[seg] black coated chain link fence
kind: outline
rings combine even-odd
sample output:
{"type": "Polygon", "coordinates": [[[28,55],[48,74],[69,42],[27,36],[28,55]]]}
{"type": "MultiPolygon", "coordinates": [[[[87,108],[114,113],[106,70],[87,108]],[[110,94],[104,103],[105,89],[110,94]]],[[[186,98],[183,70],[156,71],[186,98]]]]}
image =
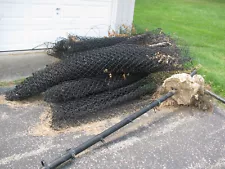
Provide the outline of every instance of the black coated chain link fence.
{"type": "Polygon", "coordinates": [[[71,58],[63,60],[57,63],[51,65],[42,70],[35,73],[33,75],[17,86],[14,90],[7,93],[6,98],[9,100],[20,100],[40,93],[45,91],[49,88],[62,82],[70,80],[74,80],[82,78],[94,77],[106,73],[118,74],[122,73],[129,74],[146,73],[148,74],[159,71],[164,71],[181,69],[183,60],[182,58],[176,49],[170,46],[164,47],[152,47],[136,45],[126,44],[122,44],[103,48],[86,53],[82,54],[81,53],[71,58]]]}
{"type": "Polygon", "coordinates": [[[81,52],[96,49],[100,48],[114,45],[123,41],[127,40],[127,37],[119,37],[101,38],[87,38],[87,39],[80,37],[76,37],[76,40],[70,39],[72,38],[66,39],[64,39],[59,41],[53,46],[52,50],[49,50],[48,54],[54,56],[58,58],[63,59],[67,57],[67,55],[79,52],[81,52]]]}
{"type": "Polygon", "coordinates": [[[144,95],[153,93],[156,88],[156,82],[152,79],[150,75],[155,72],[176,70],[183,69],[184,65],[190,58],[185,51],[179,48],[171,38],[158,30],[155,32],[148,32],[144,34],[127,37],[99,38],[95,38],[75,37],[76,40],[70,38],[61,40],[56,43],[51,52],[55,57],[62,58],[59,62],[49,65],[44,69],[36,72],[31,76],[27,78],[20,84],[16,86],[13,90],[6,93],[6,99],[11,101],[16,100],[22,100],[39,94],[43,92],[45,101],[50,102],[53,111],[52,120],[53,126],[58,126],[66,120],[79,118],[91,112],[97,111],[127,102],[140,97],[144,95]]]}
{"type": "Polygon", "coordinates": [[[77,99],[106,91],[112,91],[115,89],[125,86],[134,82],[141,79],[141,78],[145,76],[144,74],[132,75],[120,74],[122,75],[109,75],[112,77],[103,77],[85,78],[76,80],[68,81],[62,83],[52,87],[47,90],[44,94],[44,100],[48,102],[56,103],[61,102],[65,102],[70,100],[77,99]]]}
{"type": "Polygon", "coordinates": [[[152,80],[148,77],[142,79],[127,86],[116,89],[112,91],[108,91],[94,95],[93,95],[79,99],[76,99],[68,102],[64,102],[59,104],[52,104],[53,115],[52,116],[52,125],[55,129],[56,128],[62,125],[65,121],[70,122],[68,121],[73,121],[93,112],[99,111],[113,106],[122,104],[131,100],[137,99],[147,94],[152,94],[156,89],[156,85],[150,81],[152,80]]]}

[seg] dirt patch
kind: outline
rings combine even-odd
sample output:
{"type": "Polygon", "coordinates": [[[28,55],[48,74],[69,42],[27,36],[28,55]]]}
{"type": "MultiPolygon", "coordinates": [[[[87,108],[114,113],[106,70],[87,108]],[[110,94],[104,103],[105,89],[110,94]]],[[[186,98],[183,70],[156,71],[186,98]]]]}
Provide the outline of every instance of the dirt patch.
{"type": "Polygon", "coordinates": [[[35,136],[44,136],[48,135],[50,136],[54,136],[58,133],[52,129],[51,126],[51,114],[52,116],[51,112],[50,107],[46,107],[44,112],[43,112],[39,118],[40,122],[29,129],[29,134],[35,136]]]}
{"type": "MultiPolygon", "coordinates": [[[[42,114],[39,119],[40,119],[39,123],[34,126],[30,128],[29,133],[34,136],[55,136],[61,133],[71,133],[69,132],[85,133],[86,135],[90,135],[97,134],[118,122],[130,114],[139,110],[147,105],[152,101],[150,96],[146,96],[140,100],[135,100],[125,104],[102,111],[92,114],[90,113],[81,119],[78,119],[70,121],[66,120],[67,121],[61,121],[60,126],[53,124],[52,119],[52,114],[50,106],[48,106],[42,114]]],[[[140,123],[136,123],[137,125],[141,125],[142,123],[141,121],[140,123]]],[[[144,121],[148,119],[143,119],[144,121]]]]}
{"type": "Polygon", "coordinates": [[[12,108],[23,107],[28,107],[32,105],[45,104],[45,105],[47,104],[43,101],[42,96],[39,96],[33,97],[27,100],[19,101],[8,101],[5,99],[5,95],[0,95],[0,105],[3,104],[1,105],[6,105],[12,108]]]}
{"type": "MultiPolygon", "coordinates": [[[[82,123],[76,124],[77,123],[72,124],[68,123],[68,125],[63,127],[64,128],[57,128],[52,127],[52,115],[51,108],[47,107],[43,113],[41,114],[39,123],[34,126],[29,130],[29,134],[33,136],[56,136],[59,134],[64,133],[78,133],[75,137],[79,137],[79,133],[83,133],[86,135],[94,135],[98,134],[104,130],[119,122],[130,114],[139,110],[143,107],[144,107],[152,101],[150,98],[146,96],[147,98],[140,100],[135,103],[131,103],[113,109],[109,109],[104,112],[104,114],[110,114],[110,116],[101,116],[97,118],[89,118],[88,121],[83,121],[82,123]],[[126,110],[126,112],[123,111],[126,110]]],[[[176,110],[178,108],[171,106],[167,107],[164,107],[160,108],[154,113],[150,115],[146,114],[142,117],[141,116],[141,120],[137,120],[133,123],[124,129],[120,129],[123,131],[118,134],[117,134],[113,137],[118,137],[122,134],[123,135],[124,133],[132,131],[142,126],[142,127],[148,124],[160,116],[169,112],[176,110]]]]}
{"type": "Polygon", "coordinates": [[[112,124],[116,123],[120,121],[120,117],[114,117],[110,119],[106,119],[97,121],[93,121],[88,123],[77,126],[63,128],[56,130],[55,131],[52,127],[52,113],[50,107],[48,107],[42,114],[39,118],[40,120],[40,122],[36,125],[31,128],[30,127],[29,133],[30,135],[37,136],[55,136],[61,133],[65,133],[76,132],[83,133],[83,132],[87,135],[91,135],[100,133],[100,132],[108,127],[112,124]]]}

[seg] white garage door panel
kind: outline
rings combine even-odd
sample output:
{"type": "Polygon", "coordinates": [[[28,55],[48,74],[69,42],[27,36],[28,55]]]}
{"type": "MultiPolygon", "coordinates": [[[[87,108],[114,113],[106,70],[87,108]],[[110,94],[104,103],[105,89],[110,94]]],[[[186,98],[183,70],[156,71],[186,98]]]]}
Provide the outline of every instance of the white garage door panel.
{"type": "Polygon", "coordinates": [[[68,5],[71,6],[69,5],[80,6],[84,5],[89,6],[101,6],[105,4],[106,3],[111,3],[111,0],[62,0],[64,1],[60,3],[64,5],[68,5]]]}
{"type": "MultiPolygon", "coordinates": [[[[59,37],[65,37],[69,34],[74,34],[90,36],[105,36],[107,35],[110,24],[112,9],[111,10],[113,0],[0,0],[0,51],[13,50],[31,49],[37,46],[46,42],[54,42],[59,37]]],[[[42,48],[47,46],[39,46],[42,48]]]]}
{"type": "Polygon", "coordinates": [[[7,3],[8,4],[20,4],[25,2],[28,0],[1,0],[0,2],[3,4],[7,3]]]}
{"type": "Polygon", "coordinates": [[[64,18],[70,17],[68,18],[75,17],[101,17],[105,15],[106,13],[108,16],[108,12],[110,11],[110,8],[107,6],[74,6],[76,7],[70,6],[65,6],[61,5],[60,14],[60,15],[63,19],[64,18]]]}
{"type": "Polygon", "coordinates": [[[55,3],[59,1],[56,0],[28,0],[30,4],[39,4],[43,5],[44,4],[49,5],[53,5],[57,4],[55,3]]]}
{"type": "Polygon", "coordinates": [[[97,24],[98,25],[107,24],[107,27],[109,23],[107,19],[105,18],[85,18],[85,20],[82,18],[74,19],[70,19],[66,18],[68,19],[60,19],[62,20],[58,22],[60,23],[58,23],[60,28],[64,29],[65,28],[89,28],[89,30],[92,26],[97,24]]]}
{"type": "Polygon", "coordinates": [[[14,31],[21,30],[25,29],[26,25],[25,19],[11,18],[2,18],[0,21],[0,31],[14,31]]]}
{"type": "Polygon", "coordinates": [[[24,17],[26,13],[27,12],[23,10],[25,5],[23,3],[19,4],[10,4],[6,3],[8,4],[1,4],[0,8],[1,10],[1,18],[24,18],[24,17]]]}
{"type": "Polygon", "coordinates": [[[8,30],[10,31],[4,31],[4,34],[1,35],[1,43],[3,44],[7,44],[16,45],[17,43],[21,43],[19,42],[26,40],[24,39],[25,35],[25,34],[23,30],[19,31],[20,30],[12,31],[8,30]],[[7,38],[10,37],[12,38],[7,38]]]}
{"type": "Polygon", "coordinates": [[[32,22],[31,20],[30,25],[28,25],[31,29],[31,31],[36,30],[34,31],[40,30],[38,31],[47,30],[54,30],[55,28],[54,29],[55,25],[55,22],[51,19],[32,19],[32,22]]]}
{"type": "Polygon", "coordinates": [[[86,29],[71,29],[61,30],[61,33],[59,33],[65,35],[65,32],[67,32],[66,35],[72,34],[77,35],[89,36],[93,37],[105,35],[106,37],[108,34],[108,26],[106,30],[106,27],[102,28],[100,27],[96,28],[95,26],[95,29],[88,29],[90,28],[86,29]]]}
{"type": "Polygon", "coordinates": [[[44,4],[40,5],[42,4],[34,4],[30,5],[30,8],[31,12],[29,16],[29,17],[33,19],[34,18],[53,18],[55,13],[55,6],[51,4],[45,5],[47,4],[42,5],[44,4]]]}
{"type": "MultiPolygon", "coordinates": [[[[36,45],[37,46],[44,43],[45,42],[53,42],[57,39],[54,37],[56,37],[58,36],[53,33],[52,34],[52,30],[46,30],[40,31],[36,30],[38,31],[32,31],[30,37],[30,43],[32,43],[36,45]]],[[[35,47],[34,45],[33,47],[35,47]]]]}
{"type": "Polygon", "coordinates": [[[26,37],[27,38],[23,30],[21,31],[4,31],[4,34],[1,35],[1,42],[0,40],[1,45],[0,48],[5,49],[12,47],[14,48],[21,49],[23,46],[24,45],[20,42],[26,41],[26,37]]]}

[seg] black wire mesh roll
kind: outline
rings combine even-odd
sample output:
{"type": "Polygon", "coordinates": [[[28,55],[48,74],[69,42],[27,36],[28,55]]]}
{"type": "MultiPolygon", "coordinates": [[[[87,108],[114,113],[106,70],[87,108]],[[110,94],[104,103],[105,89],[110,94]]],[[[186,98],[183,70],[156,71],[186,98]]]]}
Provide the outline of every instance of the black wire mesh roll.
{"type": "Polygon", "coordinates": [[[74,57],[69,59],[63,60],[57,63],[50,65],[44,69],[33,74],[33,76],[26,78],[21,84],[17,85],[15,89],[7,93],[6,94],[6,100],[21,100],[40,93],[45,91],[49,88],[62,82],[82,78],[86,78],[93,77],[104,74],[105,71],[116,73],[129,73],[133,74],[142,73],[147,73],[147,74],[159,71],[164,71],[181,69],[184,60],[177,49],[169,46],[165,47],[148,47],[144,46],[127,44],[122,45],[117,45],[99,49],[98,51],[95,51],[74,57]]]}
{"type": "Polygon", "coordinates": [[[121,42],[126,40],[128,38],[126,37],[118,37],[100,38],[91,38],[87,39],[79,37],[79,41],[74,41],[71,39],[64,39],[59,41],[53,46],[52,51],[47,53],[58,58],[63,59],[67,58],[67,56],[65,55],[73,54],[73,53],[86,51],[100,48],[114,45],[121,42]]]}
{"type": "Polygon", "coordinates": [[[114,75],[110,74],[111,77],[107,77],[103,78],[99,77],[89,78],[84,78],[76,80],[68,81],[62,83],[58,85],[52,87],[47,90],[44,95],[44,100],[48,102],[52,102],[55,103],[60,102],[64,102],[70,100],[76,99],[95,94],[100,93],[106,91],[111,91],[111,90],[125,86],[139,80],[146,75],[141,74],[137,75],[114,75]]]}
{"type": "Polygon", "coordinates": [[[66,38],[59,41],[55,43],[53,47],[52,52],[49,52],[49,54],[59,58],[61,59],[65,59],[69,57],[74,57],[73,53],[83,52],[87,52],[87,51],[96,49],[100,48],[114,45],[120,43],[125,44],[129,44],[148,45],[155,44],[163,42],[174,42],[174,40],[164,33],[163,33],[161,29],[157,29],[155,30],[146,32],[142,34],[132,35],[134,36],[120,37],[99,38],[90,37],[74,36],[69,36],[68,40],[66,38]]]}
{"type": "Polygon", "coordinates": [[[163,33],[161,29],[157,29],[155,30],[146,32],[142,34],[138,34],[130,37],[128,37],[128,39],[120,43],[125,44],[131,44],[144,45],[148,45],[157,44],[163,42],[170,42],[174,43],[174,40],[169,36],[164,33],[163,33]]]}
{"type": "Polygon", "coordinates": [[[148,79],[146,78],[143,79],[138,81],[134,83],[124,87],[117,89],[113,91],[107,91],[96,95],[92,95],[88,97],[67,102],[58,104],[52,104],[52,121],[53,127],[55,124],[59,125],[61,124],[63,120],[72,120],[89,113],[94,112],[108,108],[115,105],[119,105],[131,100],[133,100],[142,96],[153,93],[156,88],[155,83],[145,79],[148,79]]]}

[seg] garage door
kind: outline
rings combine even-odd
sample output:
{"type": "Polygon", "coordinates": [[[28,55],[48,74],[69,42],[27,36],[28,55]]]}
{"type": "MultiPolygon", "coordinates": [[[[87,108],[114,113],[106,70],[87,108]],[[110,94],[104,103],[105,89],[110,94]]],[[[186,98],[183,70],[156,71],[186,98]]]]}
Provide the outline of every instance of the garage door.
{"type": "Polygon", "coordinates": [[[0,51],[15,50],[22,50],[36,48],[42,48],[46,46],[41,44],[47,42],[53,42],[59,37],[65,37],[69,34],[74,34],[92,36],[106,36],[109,28],[111,18],[112,8],[112,0],[0,0],[0,51]]]}

